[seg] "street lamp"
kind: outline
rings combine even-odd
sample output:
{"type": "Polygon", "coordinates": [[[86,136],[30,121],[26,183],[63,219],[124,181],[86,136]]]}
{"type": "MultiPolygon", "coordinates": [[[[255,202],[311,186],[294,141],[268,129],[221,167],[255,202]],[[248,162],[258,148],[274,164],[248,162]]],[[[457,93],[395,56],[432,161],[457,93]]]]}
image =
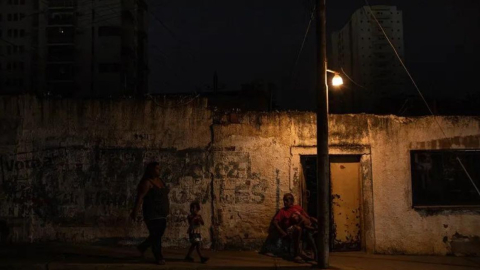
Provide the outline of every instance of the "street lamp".
{"type": "Polygon", "coordinates": [[[341,76],[340,77],[340,73],[329,69],[327,69],[327,73],[328,72],[335,74],[332,80],[332,85],[335,86],[339,86],[343,85],[343,80],[341,76]]]}

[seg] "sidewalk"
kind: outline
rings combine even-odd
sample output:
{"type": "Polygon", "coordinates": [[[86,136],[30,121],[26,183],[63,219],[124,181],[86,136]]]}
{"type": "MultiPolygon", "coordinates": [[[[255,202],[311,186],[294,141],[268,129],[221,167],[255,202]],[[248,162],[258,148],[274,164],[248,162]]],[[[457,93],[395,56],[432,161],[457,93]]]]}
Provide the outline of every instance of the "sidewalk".
{"type": "MultiPolygon", "coordinates": [[[[50,244],[36,245],[11,246],[0,247],[0,269],[40,269],[44,270],[75,269],[121,269],[125,270],[130,269],[307,269],[312,268],[312,264],[298,264],[277,258],[265,256],[252,251],[205,251],[205,254],[211,258],[206,264],[200,264],[197,257],[195,263],[187,263],[182,260],[185,255],[186,250],[165,249],[164,253],[167,263],[164,267],[153,264],[153,258],[148,250],[145,258],[140,258],[137,251],[131,247],[111,247],[80,245],[50,244]]],[[[403,269],[410,270],[467,270],[480,269],[480,258],[462,257],[409,256],[372,255],[359,252],[351,252],[347,253],[332,253],[330,259],[330,268],[350,270],[356,269],[369,270],[403,269]]]]}

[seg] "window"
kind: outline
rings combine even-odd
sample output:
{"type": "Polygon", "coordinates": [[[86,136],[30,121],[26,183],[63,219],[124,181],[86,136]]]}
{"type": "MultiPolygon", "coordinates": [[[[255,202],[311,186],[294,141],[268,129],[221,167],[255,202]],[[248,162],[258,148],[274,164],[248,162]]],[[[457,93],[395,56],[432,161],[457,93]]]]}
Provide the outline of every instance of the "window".
{"type": "Polygon", "coordinates": [[[120,36],[121,34],[121,28],[116,26],[100,26],[98,29],[98,35],[101,36],[120,36]]]}
{"type": "Polygon", "coordinates": [[[18,13],[14,13],[13,16],[13,21],[18,21],[18,13]]]}
{"type": "Polygon", "coordinates": [[[48,24],[51,25],[71,25],[75,22],[74,21],[73,13],[62,13],[58,12],[60,13],[54,13],[50,14],[48,21],[48,24]]]}
{"type": "Polygon", "coordinates": [[[48,1],[49,8],[56,7],[56,8],[63,7],[72,7],[74,6],[74,2],[77,2],[73,0],[52,0],[48,1]]]}
{"type": "Polygon", "coordinates": [[[121,67],[119,63],[102,63],[98,65],[99,73],[117,73],[120,71],[120,67],[121,67]]]}
{"type": "Polygon", "coordinates": [[[415,150],[411,151],[412,191],[413,207],[426,206],[463,206],[480,205],[480,196],[477,192],[472,182],[457,159],[458,157],[477,187],[480,187],[480,168],[478,164],[480,161],[480,150],[415,150]]]}
{"type": "Polygon", "coordinates": [[[20,31],[20,37],[24,37],[25,35],[25,31],[26,30],[22,29],[20,31]]]}
{"type": "Polygon", "coordinates": [[[48,60],[51,61],[73,61],[74,59],[74,46],[70,45],[64,46],[66,45],[61,45],[59,46],[49,46],[48,49],[48,60]]]}
{"type": "Polygon", "coordinates": [[[7,20],[10,21],[12,21],[12,14],[8,14],[7,16],[7,20]]]}
{"type": "Polygon", "coordinates": [[[47,77],[50,80],[61,80],[59,81],[66,80],[73,80],[74,76],[74,69],[72,64],[49,64],[47,70],[48,70],[47,77]]]}
{"type": "Polygon", "coordinates": [[[47,38],[49,43],[73,43],[74,41],[74,28],[72,27],[49,27],[47,30],[47,38]]]}

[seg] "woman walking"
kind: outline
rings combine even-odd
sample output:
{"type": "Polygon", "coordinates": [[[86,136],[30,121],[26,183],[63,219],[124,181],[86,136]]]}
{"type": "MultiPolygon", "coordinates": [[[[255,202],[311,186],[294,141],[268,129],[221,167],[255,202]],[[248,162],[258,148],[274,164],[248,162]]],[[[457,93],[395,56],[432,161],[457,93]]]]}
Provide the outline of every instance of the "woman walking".
{"type": "Polygon", "coordinates": [[[131,218],[136,222],[141,205],[143,212],[143,218],[148,229],[149,233],[149,237],[136,248],[143,254],[150,245],[157,264],[164,265],[165,261],[162,252],[162,238],[166,228],[166,219],[169,213],[169,201],[168,197],[169,189],[160,177],[160,167],[158,162],[152,162],[147,165],[143,176],[137,188],[137,196],[134,208],[131,214],[131,218]]]}

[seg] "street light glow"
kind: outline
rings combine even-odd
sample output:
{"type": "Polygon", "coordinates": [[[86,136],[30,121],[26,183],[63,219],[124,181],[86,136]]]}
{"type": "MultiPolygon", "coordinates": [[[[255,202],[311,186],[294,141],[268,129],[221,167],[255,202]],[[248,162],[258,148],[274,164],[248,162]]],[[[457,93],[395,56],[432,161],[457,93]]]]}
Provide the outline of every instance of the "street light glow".
{"type": "Polygon", "coordinates": [[[341,76],[337,74],[335,74],[332,80],[332,85],[334,86],[338,86],[343,85],[343,80],[341,76]]]}

